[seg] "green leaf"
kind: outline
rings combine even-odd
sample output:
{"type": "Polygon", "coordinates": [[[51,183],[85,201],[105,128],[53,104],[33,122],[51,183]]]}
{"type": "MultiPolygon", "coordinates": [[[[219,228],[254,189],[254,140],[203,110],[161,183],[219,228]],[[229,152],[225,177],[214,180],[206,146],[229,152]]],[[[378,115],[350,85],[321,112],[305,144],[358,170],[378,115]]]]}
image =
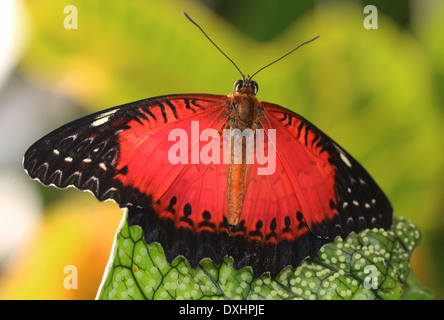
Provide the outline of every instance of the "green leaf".
{"type": "Polygon", "coordinates": [[[125,213],[120,230],[117,235],[112,254],[98,295],[99,299],[230,299],[349,299],[427,299],[432,297],[432,292],[421,287],[410,268],[409,262],[413,249],[420,243],[421,235],[416,225],[402,218],[396,218],[390,231],[379,229],[366,230],[358,234],[352,233],[345,241],[339,237],[332,243],[323,246],[315,258],[304,260],[298,268],[287,267],[272,281],[267,273],[253,280],[251,268],[247,267],[240,270],[233,269],[233,259],[227,258],[218,266],[208,259],[204,259],[196,269],[191,268],[186,259],[180,256],[173,260],[171,264],[167,262],[162,247],[157,243],[146,244],[140,227],[127,225],[125,213]]]}

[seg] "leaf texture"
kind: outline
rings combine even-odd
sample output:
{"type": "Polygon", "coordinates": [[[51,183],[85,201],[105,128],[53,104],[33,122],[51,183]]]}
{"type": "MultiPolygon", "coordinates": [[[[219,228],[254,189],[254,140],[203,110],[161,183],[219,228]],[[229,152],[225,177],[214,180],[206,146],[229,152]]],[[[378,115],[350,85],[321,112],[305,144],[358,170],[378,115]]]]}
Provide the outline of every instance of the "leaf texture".
{"type": "Polygon", "coordinates": [[[416,225],[402,218],[396,218],[392,230],[368,229],[358,233],[351,233],[345,241],[338,237],[333,242],[322,247],[316,257],[304,260],[297,268],[285,267],[273,281],[267,273],[254,280],[251,268],[247,267],[240,270],[234,269],[232,260],[227,257],[221,264],[216,265],[209,259],[203,260],[194,270],[181,255],[168,264],[161,246],[157,243],[146,244],[142,230],[137,226],[128,226],[125,214],[123,223],[116,237],[112,256],[97,297],[99,299],[196,300],[216,299],[221,300],[299,299],[324,300],[375,299],[430,298],[431,293],[417,282],[410,267],[409,261],[413,250],[421,242],[421,234],[416,225]]]}

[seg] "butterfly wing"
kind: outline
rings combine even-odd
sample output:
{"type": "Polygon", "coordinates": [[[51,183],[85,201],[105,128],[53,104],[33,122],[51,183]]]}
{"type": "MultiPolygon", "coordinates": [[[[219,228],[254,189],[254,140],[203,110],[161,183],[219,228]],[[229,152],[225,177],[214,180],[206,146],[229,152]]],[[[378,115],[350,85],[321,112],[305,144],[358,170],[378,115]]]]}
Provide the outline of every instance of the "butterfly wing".
{"type": "Polygon", "coordinates": [[[384,194],[364,168],[336,143],[312,124],[297,114],[277,105],[261,102],[264,111],[261,120],[266,135],[263,148],[268,151],[269,159],[268,167],[274,170],[272,174],[258,174],[260,168],[265,169],[256,159],[247,172],[245,197],[241,220],[245,227],[244,237],[239,237],[237,247],[239,251],[244,253],[241,264],[253,266],[255,273],[267,270],[276,275],[285,265],[298,265],[302,259],[308,256],[313,257],[324,243],[333,241],[336,236],[346,237],[352,231],[358,232],[366,228],[390,228],[392,221],[392,207],[384,194]],[[270,134],[270,128],[275,130],[275,140],[270,134]],[[263,249],[254,251],[249,248],[259,247],[263,249]],[[275,153],[275,159],[269,155],[275,153]]]}
{"type": "Polygon", "coordinates": [[[189,129],[191,119],[200,121],[203,126],[220,126],[227,117],[222,115],[226,97],[215,95],[170,95],[138,101],[115,107],[90,115],[67,124],[53,131],[35,143],[26,151],[23,163],[25,169],[31,178],[39,180],[42,184],[65,188],[72,186],[85,191],[91,191],[100,201],[112,199],[122,207],[129,205],[141,207],[150,206],[157,201],[183,169],[184,165],[171,165],[168,161],[168,149],[174,142],[168,140],[168,133],[175,128],[189,129]]]}
{"type": "MultiPolygon", "coordinates": [[[[38,141],[29,148],[24,157],[24,167],[31,178],[39,180],[42,184],[65,188],[72,186],[92,193],[101,201],[110,199],[129,209],[128,224],[141,226],[147,242],[158,242],[162,244],[169,261],[182,254],[195,266],[206,256],[220,262],[227,252],[228,225],[225,218],[226,206],[226,166],[215,161],[209,162],[199,158],[197,163],[193,160],[205,152],[206,142],[219,137],[226,124],[228,116],[226,105],[228,100],[227,96],[198,94],[200,95],[170,95],[143,100],[116,107],[76,120],[57,129],[38,141]]],[[[217,140],[220,155],[224,146],[217,140]]]]}

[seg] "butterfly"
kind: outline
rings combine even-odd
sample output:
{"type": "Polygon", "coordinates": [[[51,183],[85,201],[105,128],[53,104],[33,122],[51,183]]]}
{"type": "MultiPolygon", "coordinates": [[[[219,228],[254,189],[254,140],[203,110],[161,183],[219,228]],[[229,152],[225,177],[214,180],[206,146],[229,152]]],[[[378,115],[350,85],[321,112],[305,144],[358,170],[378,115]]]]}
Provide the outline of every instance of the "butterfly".
{"type": "MultiPolygon", "coordinates": [[[[128,224],[141,226],[147,243],[156,242],[161,243],[168,261],[180,255],[185,257],[193,268],[204,258],[209,258],[219,264],[226,256],[233,257],[234,268],[251,267],[255,278],[267,271],[274,278],[286,265],[297,266],[306,257],[314,257],[322,246],[340,236],[344,238],[351,232],[358,232],[367,228],[391,228],[393,210],[388,199],[369,174],[353,157],[313,124],[296,113],[278,105],[257,100],[258,83],[242,73],[242,79],[235,82],[233,91],[228,96],[212,94],[175,94],[150,98],[118,106],[86,116],[58,128],[34,143],[24,154],[23,166],[29,176],[47,186],[51,185],[60,188],[74,187],[92,193],[99,201],[114,200],[120,207],[128,209],[128,224]]],[[[208,37],[199,26],[187,16],[208,37]]]]}

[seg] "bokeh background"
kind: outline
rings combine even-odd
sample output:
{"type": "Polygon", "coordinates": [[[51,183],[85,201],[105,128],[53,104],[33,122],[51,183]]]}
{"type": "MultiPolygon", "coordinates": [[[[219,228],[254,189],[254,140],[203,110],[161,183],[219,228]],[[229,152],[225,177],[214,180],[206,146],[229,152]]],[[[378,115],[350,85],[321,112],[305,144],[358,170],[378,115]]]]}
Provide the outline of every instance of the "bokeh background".
{"type": "Polygon", "coordinates": [[[172,93],[205,93],[228,94],[239,73],[182,14],[184,10],[200,24],[219,46],[249,75],[301,43],[320,33],[319,39],[257,75],[259,99],[283,105],[304,116],[332,137],[364,165],[390,198],[397,216],[403,216],[415,222],[423,233],[423,242],[411,257],[413,269],[421,283],[434,291],[436,300],[444,297],[444,167],[443,163],[444,121],[444,2],[440,0],[306,1],[227,0],[159,1],[1,0],[0,8],[0,299],[94,299],[123,213],[113,202],[100,203],[88,193],[44,187],[28,178],[22,168],[22,154],[37,139],[66,122],[95,111],[148,97],[172,93]],[[364,29],[364,6],[374,4],[378,10],[378,29],[364,29]],[[78,289],[64,289],[64,267],[72,264],[78,269],[78,289]],[[65,29],[64,22],[68,14],[63,10],[69,4],[77,7],[78,29],[65,29]]]}

